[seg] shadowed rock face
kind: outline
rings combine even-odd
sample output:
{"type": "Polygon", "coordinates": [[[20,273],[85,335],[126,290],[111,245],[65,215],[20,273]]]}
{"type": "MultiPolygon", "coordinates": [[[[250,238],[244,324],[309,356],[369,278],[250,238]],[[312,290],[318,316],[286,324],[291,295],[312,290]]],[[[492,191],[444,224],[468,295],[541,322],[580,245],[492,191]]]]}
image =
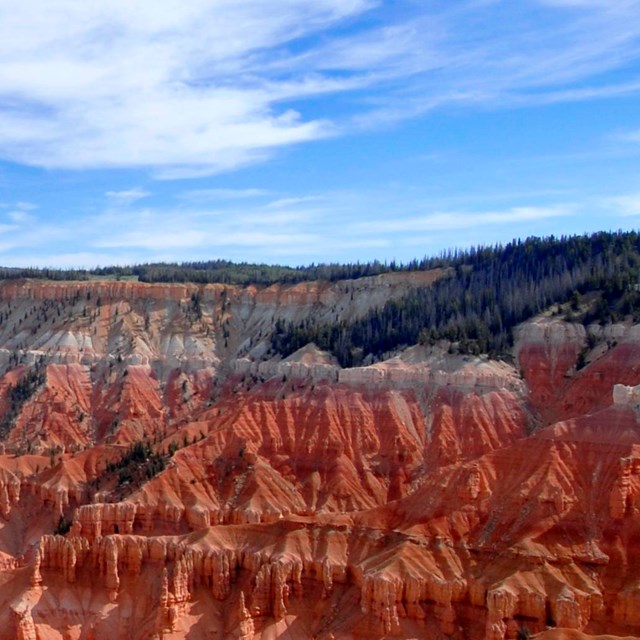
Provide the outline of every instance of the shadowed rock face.
{"type": "Polygon", "coordinates": [[[640,475],[640,341],[638,327],[606,326],[578,371],[575,366],[587,343],[584,328],[541,317],[519,328],[514,365],[447,353],[447,348],[414,346],[383,362],[347,371],[311,344],[284,360],[269,357],[267,339],[276,321],[312,317],[333,321],[353,319],[414,286],[430,284],[437,272],[327,284],[311,283],[266,288],[118,283],[10,283],[0,286],[0,407],[4,446],[0,465],[0,638],[58,639],[251,638],[517,638],[529,631],[550,639],[640,635],[639,545],[640,475]],[[34,378],[26,393],[17,398],[15,387],[34,378]]]}

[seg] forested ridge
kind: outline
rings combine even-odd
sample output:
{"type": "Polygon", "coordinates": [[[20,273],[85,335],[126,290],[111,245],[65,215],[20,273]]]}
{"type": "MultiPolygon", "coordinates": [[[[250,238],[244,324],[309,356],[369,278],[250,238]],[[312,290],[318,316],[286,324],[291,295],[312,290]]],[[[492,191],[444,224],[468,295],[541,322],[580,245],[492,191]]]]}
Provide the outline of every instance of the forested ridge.
{"type": "Polygon", "coordinates": [[[406,345],[447,340],[460,352],[500,356],[508,353],[513,343],[513,329],[519,323],[552,306],[573,302],[573,319],[588,322],[613,320],[636,315],[640,309],[640,293],[636,291],[640,278],[640,234],[634,232],[601,232],[589,235],[516,240],[506,245],[474,247],[466,251],[450,251],[437,256],[404,263],[375,261],[366,263],[323,264],[294,267],[222,260],[102,267],[89,270],[70,270],[23,268],[0,268],[0,279],[37,278],[56,280],[85,280],[99,278],[134,278],[144,282],[178,282],[270,285],[275,283],[288,284],[313,280],[333,281],[371,276],[394,271],[413,271],[443,268],[446,274],[431,287],[417,288],[401,299],[390,302],[355,322],[322,323],[310,318],[299,324],[278,322],[271,338],[272,350],[285,357],[311,341],[334,354],[343,366],[354,366],[377,359],[406,345]],[[579,297],[590,293],[589,305],[583,304],[581,314],[577,315],[579,297]]]}
{"type": "Polygon", "coordinates": [[[406,271],[425,270],[449,263],[455,256],[451,253],[438,257],[412,261],[405,263],[372,261],[363,263],[358,262],[345,264],[315,264],[294,267],[279,265],[256,264],[245,262],[238,263],[226,260],[215,260],[196,262],[168,263],[154,263],[129,266],[119,266],[97,267],[93,269],[62,269],[16,268],[0,267],[0,279],[23,279],[27,278],[53,280],[77,280],[134,278],[141,282],[156,283],[192,283],[201,284],[214,283],[268,286],[275,283],[288,284],[317,280],[334,281],[378,275],[392,271],[406,271]]]}
{"type": "Polygon", "coordinates": [[[640,295],[636,290],[640,272],[640,236],[635,232],[601,232],[591,235],[567,237],[531,238],[501,246],[475,248],[450,257],[443,265],[451,267],[448,274],[430,287],[416,289],[404,297],[372,311],[359,321],[328,324],[316,322],[312,319],[296,324],[279,322],[272,335],[272,349],[285,357],[310,342],[334,354],[343,367],[356,366],[407,345],[449,340],[459,352],[497,356],[506,355],[513,344],[513,329],[517,324],[554,305],[569,303],[573,319],[585,322],[616,320],[640,312],[640,295]],[[590,292],[594,294],[579,314],[580,297],[590,292]]]}

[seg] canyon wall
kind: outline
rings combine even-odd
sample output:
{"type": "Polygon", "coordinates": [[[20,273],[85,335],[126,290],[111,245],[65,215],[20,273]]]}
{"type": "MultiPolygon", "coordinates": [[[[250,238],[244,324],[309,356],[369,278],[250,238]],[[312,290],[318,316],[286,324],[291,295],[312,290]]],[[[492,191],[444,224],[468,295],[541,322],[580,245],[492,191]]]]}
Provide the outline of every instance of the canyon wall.
{"type": "Polygon", "coordinates": [[[441,272],[383,275],[354,281],[243,288],[223,285],[147,285],[130,282],[67,283],[11,282],[0,285],[0,544],[0,638],[58,639],[179,638],[304,639],[425,638],[514,639],[537,633],[546,638],[640,635],[640,565],[636,562],[640,500],[640,326],[586,327],[545,316],[519,327],[512,362],[455,354],[448,344],[413,346],[368,366],[343,370],[331,355],[310,344],[285,359],[270,351],[269,336],[276,321],[321,318],[328,322],[352,320],[417,286],[428,286],[441,272]]]}

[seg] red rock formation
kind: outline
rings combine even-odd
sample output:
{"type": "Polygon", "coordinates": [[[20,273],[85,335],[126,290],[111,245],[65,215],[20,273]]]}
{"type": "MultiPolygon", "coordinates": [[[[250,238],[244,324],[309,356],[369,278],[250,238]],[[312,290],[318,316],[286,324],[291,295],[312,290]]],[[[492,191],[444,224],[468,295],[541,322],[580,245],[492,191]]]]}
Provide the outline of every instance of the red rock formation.
{"type": "MultiPolygon", "coordinates": [[[[10,390],[42,356],[47,378],[19,408],[5,435],[0,468],[0,638],[194,638],[423,638],[514,639],[528,631],[551,639],[640,635],[640,565],[635,561],[640,533],[640,391],[640,354],[636,329],[622,326],[595,329],[588,349],[586,330],[554,319],[539,319],[519,329],[516,366],[449,354],[445,348],[412,347],[390,360],[343,371],[331,357],[310,345],[285,360],[267,360],[265,338],[276,319],[355,317],[418,284],[400,273],[385,277],[332,284],[307,283],[269,288],[121,283],[5,283],[0,286],[0,305],[10,318],[0,326],[0,411],[7,411],[10,390]],[[196,292],[202,301],[198,312],[191,303],[196,292]],[[576,368],[581,351],[585,367],[576,368]]],[[[439,274],[411,275],[429,282],[439,274]]]]}
{"type": "Polygon", "coordinates": [[[29,610],[15,611],[16,623],[16,627],[15,636],[16,640],[39,640],[35,625],[33,619],[29,610]]]}

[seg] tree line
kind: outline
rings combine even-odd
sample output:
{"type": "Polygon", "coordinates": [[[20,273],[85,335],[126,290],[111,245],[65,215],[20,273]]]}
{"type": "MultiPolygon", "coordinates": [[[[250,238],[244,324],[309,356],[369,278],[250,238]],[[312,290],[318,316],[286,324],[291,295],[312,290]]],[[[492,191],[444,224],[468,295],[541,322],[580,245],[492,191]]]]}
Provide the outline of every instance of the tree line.
{"type": "Polygon", "coordinates": [[[473,354],[486,353],[494,357],[507,355],[513,344],[513,330],[516,325],[554,305],[574,302],[573,312],[579,311],[574,299],[590,292],[597,293],[592,304],[579,316],[581,321],[610,321],[628,314],[634,315],[640,311],[640,298],[636,288],[640,271],[640,238],[637,232],[601,232],[590,235],[537,238],[513,241],[509,244],[474,248],[451,256],[444,264],[450,268],[447,274],[429,287],[418,288],[398,300],[391,301],[354,322],[323,323],[310,318],[298,323],[278,322],[271,337],[272,349],[284,357],[311,342],[335,355],[342,366],[347,367],[378,359],[401,347],[418,343],[431,344],[446,339],[460,352],[473,354]]]}
{"type": "Polygon", "coordinates": [[[9,280],[25,279],[68,280],[88,280],[94,278],[137,278],[140,282],[187,283],[205,284],[213,283],[268,286],[275,283],[292,284],[304,281],[324,280],[333,282],[345,279],[355,279],[395,271],[406,271],[425,270],[450,264],[457,252],[447,252],[438,257],[418,259],[405,263],[373,261],[367,262],[314,264],[296,267],[221,260],[173,263],[149,263],[130,266],[111,266],[88,269],[62,269],[16,268],[0,267],[0,279],[9,280]]]}

